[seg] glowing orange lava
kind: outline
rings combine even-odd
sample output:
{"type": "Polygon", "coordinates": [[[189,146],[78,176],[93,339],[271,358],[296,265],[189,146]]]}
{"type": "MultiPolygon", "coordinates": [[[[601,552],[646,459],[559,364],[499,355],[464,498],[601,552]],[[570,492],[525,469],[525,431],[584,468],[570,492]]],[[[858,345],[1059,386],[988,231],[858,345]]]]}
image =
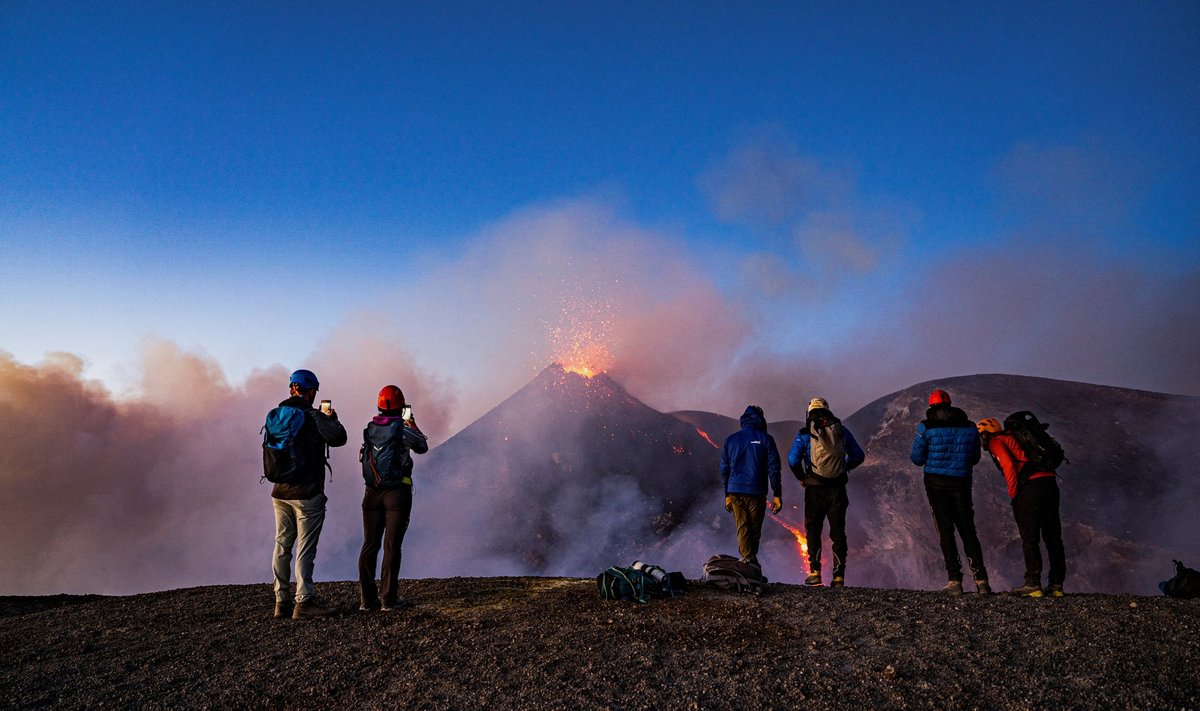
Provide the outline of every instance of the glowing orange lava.
{"type": "Polygon", "coordinates": [[[547,323],[549,338],[555,361],[566,371],[590,378],[604,372],[611,366],[613,358],[609,346],[612,341],[613,325],[612,304],[595,294],[569,293],[562,296],[562,309],[558,324],[547,323]]]}
{"type": "Polygon", "coordinates": [[[808,546],[806,536],[799,526],[793,523],[788,521],[779,515],[768,512],[768,515],[777,523],[786,529],[793,535],[797,542],[799,550],[802,555],[806,556],[808,551],[808,546]]]}
{"type": "Polygon", "coordinates": [[[696,428],[697,433],[714,448],[720,448],[710,437],[707,432],[699,428],[696,428]]]}

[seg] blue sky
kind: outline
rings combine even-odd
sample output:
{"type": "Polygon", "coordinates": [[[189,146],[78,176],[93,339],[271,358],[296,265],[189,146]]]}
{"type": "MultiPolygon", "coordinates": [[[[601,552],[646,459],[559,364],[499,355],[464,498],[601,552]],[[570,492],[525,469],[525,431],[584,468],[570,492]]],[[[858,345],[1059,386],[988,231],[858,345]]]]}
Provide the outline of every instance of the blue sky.
{"type": "Polygon", "coordinates": [[[733,410],[792,384],[778,405],[833,391],[855,406],[919,380],[963,373],[1005,371],[1200,394],[1197,338],[1200,292],[1200,6],[1190,2],[952,5],[673,3],[104,3],[0,1],[0,348],[25,364],[67,350],[116,391],[135,393],[145,338],[162,339],[214,360],[234,384],[256,369],[316,362],[343,367],[329,355],[368,330],[397,348],[417,376],[444,381],[462,404],[459,425],[522,383],[553,355],[544,333],[567,296],[590,295],[614,321],[612,372],[652,405],[733,410]],[[692,365],[690,382],[675,373],[680,358],[692,365]]]}

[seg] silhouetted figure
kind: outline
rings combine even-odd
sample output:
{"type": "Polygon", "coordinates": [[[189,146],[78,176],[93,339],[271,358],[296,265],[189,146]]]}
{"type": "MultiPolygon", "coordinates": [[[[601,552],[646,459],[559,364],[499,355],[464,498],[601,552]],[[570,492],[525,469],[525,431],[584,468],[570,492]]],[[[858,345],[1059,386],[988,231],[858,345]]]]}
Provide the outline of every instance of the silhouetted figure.
{"type": "Polygon", "coordinates": [[[770,509],[777,514],[782,508],[781,491],[780,458],[775,441],[768,431],[762,408],[750,404],[740,418],[741,430],[726,438],[721,459],[721,473],[725,495],[725,506],[734,516],[741,559],[757,566],[759,562],[757,557],[767,502],[768,482],[773,493],[770,509]]]}
{"type": "Polygon", "coordinates": [[[318,542],[324,522],[327,498],[324,492],[324,476],[327,464],[328,447],[343,446],[347,440],[346,430],[338,421],[336,412],[330,407],[328,414],[312,407],[320,385],[317,377],[309,370],[296,370],[291,376],[289,385],[290,397],[279,404],[280,408],[286,407],[298,409],[304,418],[295,439],[295,446],[300,455],[300,466],[295,479],[286,483],[275,483],[271,491],[276,528],[273,564],[274,589],[276,600],[274,617],[301,619],[325,616],[336,612],[336,608],[324,606],[315,597],[313,571],[318,542]],[[293,594],[290,577],[293,547],[295,547],[295,589],[293,594]]]}
{"type": "Polygon", "coordinates": [[[424,453],[428,451],[427,438],[420,430],[400,388],[389,384],[380,391],[377,401],[379,414],[371,420],[364,431],[364,443],[360,452],[365,489],[362,503],[364,538],[358,563],[361,611],[389,611],[407,605],[407,601],[397,593],[403,539],[409,524],[412,505],[412,477],[413,463],[409,452],[424,453]],[[375,568],[382,542],[383,554],[378,591],[375,582],[375,568]]]}
{"type": "Polygon", "coordinates": [[[942,389],[931,392],[926,418],[918,425],[911,451],[911,462],[924,468],[924,486],[931,507],[949,580],[942,590],[951,594],[962,594],[962,569],[954,533],[958,532],[979,592],[985,594],[991,592],[981,546],[975,527],[972,494],[972,471],[981,454],[980,439],[975,425],[960,408],[951,406],[950,396],[942,389]]]}
{"type": "Polygon", "coordinates": [[[789,452],[789,466],[804,488],[805,507],[804,511],[805,533],[807,541],[809,574],[805,581],[808,586],[821,586],[822,528],[827,517],[834,565],[830,587],[843,587],[848,546],[845,529],[846,517],[849,502],[846,489],[848,472],[864,462],[865,455],[853,435],[829,409],[827,401],[819,397],[811,400],[808,406],[805,426],[798,433],[789,452]]]}

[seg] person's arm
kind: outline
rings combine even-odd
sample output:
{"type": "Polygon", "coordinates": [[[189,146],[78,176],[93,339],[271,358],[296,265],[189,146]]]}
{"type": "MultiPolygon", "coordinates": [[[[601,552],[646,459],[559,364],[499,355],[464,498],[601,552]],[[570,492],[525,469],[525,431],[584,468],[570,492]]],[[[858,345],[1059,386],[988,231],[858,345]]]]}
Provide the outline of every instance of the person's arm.
{"type": "Polygon", "coordinates": [[[918,466],[924,466],[926,462],[928,454],[928,442],[924,436],[925,429],[923,425],[919,425],[917,431],[917,433],[913,441],[910,456],[911,461],[918,466]]]}
{"type": "Polygon", "coordinates": [[[781,499],[781,460],[775,440],[768,434],[768,450],[767,454],[768,476],[772,490],[776,499],[781,499]]]}
{"type": "Polygon", "coordinates": [[[427,438],[419,429],[413,419],[411,419],[405,423],[402,435],[405,444],[413,453],[422,454],[428,452],[428,445],[427,438]]]}
{"type": "Polygon", "coordinates": [[[1017,474],[1020,464],[1003,439],[997,436],[992,438],[989,444],[989,451],[994,457],[1005,479],[1008,493],[1011,499],[1016,497],[1017,493],[1018,478],[1017,474]]]}
{"type": "Polygon", "coordinates": [[[865,453],[857,442],[850,430],[843,428],[845,439],[846,461],[846,470],[850,471],[862,464],[865,460],[865,453]]]}
{"type": "Polygon", "coordinates": [[[327,415],[319,410],[313,409],[312,414],[319,434],[325,443],[331,447],[337,447],[345,445],[348,439],[347,432],[336,416],[327,415]]]}
{"type": "Polygon", "coordinates": [[[978,464],[981,458],[981,442],[978,431],[975,427],[972,427],[971,439],[973,444],[971,466],[978,464]]]}
{"type": "Polygon", "coordinates": [[[722,454],[720,466],[720,471],[722,482],[722,489],[727,495],[728,491],[728,482],[730,475],[730,464],[729,451],[730,443],[727,439],[722,450],[722,454]]]}
{"type": "Polygon", "coordinates": [[[804,462],[806,457],[804,436],[802,431],[798,432],[789,452],[788,459],[789,467],[795,477],[799,480],[803,480],[806,476],[804,468],[804,462]]]}

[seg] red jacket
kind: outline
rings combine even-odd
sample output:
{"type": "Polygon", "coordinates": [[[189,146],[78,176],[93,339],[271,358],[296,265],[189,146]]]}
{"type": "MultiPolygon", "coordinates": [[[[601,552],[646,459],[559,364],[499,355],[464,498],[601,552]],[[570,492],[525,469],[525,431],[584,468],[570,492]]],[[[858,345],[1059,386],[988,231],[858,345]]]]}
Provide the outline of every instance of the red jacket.
{"type": "MultiPolygon", "coordinates": [[[[1010,498],[1015,498],[1017,494],[1018,480],[1018,473],[1029,460],[1012,434],[999,433],[991,436],[987,444],[987,448],[995,460],[1005,478],[1010,498]]],[[[1057,476],[1053,471],[1038,471],[1031,474],[1026,480],[1057,476]]]]}

